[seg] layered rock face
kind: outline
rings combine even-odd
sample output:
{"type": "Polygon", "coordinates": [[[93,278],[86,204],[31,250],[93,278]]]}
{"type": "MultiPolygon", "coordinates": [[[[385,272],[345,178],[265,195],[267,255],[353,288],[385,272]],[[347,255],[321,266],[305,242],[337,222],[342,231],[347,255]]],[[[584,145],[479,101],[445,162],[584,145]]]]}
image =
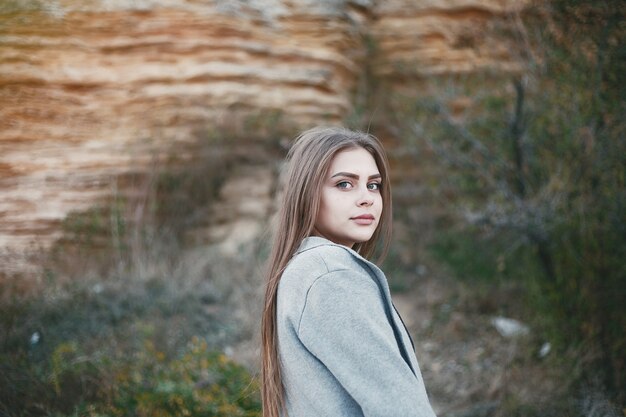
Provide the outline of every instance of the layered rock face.
{"type": "Polygon", "coordinates": [[[389,0],[376,5],[376,19],[371,26],[372,37],[377,41],[375,72],[381,78],[386,79],[401,87],[411,79],[448,74],[465,74],[481,71],[491,71],[495,73],[515,72],[520,70],[520,63],[511,53],[510,45],[494,30],[494,26],[510,27],[520,25],[519,14],[527,5],[529,1],[503,0],[421,0],[417,1],[389,0]]]}
{"type": "Polygon", "coordinates": [[[85,210],[116,192],[119,175],[145,171],[175,155],[180,160],[194,158],[199,132],[213,132],[248,123],[251,131],[271,117],[299,128],[319,123],[338,123],[352,111],[354,91],[359,87],[366,60],[374,61],[376,76],[401,82],[409,77],[448,72],[466,72],[490,66],[506,72],[515,67],[504,46],[480,32],[484,25],[518,7],[519,1],[428,0],[418,1],[397,0],[377,3],[366,0],[255,0],[251,1],[201,0],[99,0],[61,0],[49,2],[33,0],[0,4],[0,245],[2,270],[18,270],[25,266],[14,263],[14,253],[50,245],[61,233],[61,223],[69,212],[85,210]],[[468,33],[483,34],[470,39],[468,33]]]}

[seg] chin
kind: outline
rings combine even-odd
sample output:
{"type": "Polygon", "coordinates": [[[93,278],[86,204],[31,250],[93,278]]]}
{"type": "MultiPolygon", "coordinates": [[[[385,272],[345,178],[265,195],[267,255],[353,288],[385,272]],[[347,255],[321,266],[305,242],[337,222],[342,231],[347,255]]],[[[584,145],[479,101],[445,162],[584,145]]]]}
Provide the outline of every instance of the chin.
{"type": "Polygon", "coordinates": [[[353,236],[352,240],[357,244],[364,243],[368,241],[372,238],[373,234],[373,231],[372,233],[366,234],[361,234],[357,236],[353,236]]]}

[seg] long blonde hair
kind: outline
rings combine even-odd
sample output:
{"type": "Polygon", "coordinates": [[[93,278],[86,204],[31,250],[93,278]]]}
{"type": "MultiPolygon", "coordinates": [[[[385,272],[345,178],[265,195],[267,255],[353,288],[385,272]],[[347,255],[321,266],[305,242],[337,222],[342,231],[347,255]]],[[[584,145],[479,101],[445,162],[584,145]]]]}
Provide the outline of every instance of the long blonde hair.
{"type": "Polygon", "coordinates": [[[391,235],[392,208],[388,161],[384,150],[378,139],[371,135],[342,128],[329,127],[312,129],[300,134],[287,154],[287,165],[282,175],[283,192],[266,273],[266,288],[261,327],[262,387],[263,417],[279,417],[281,412],[286,415],[283,384],[278,351],[276,312],[278,285],[284,269],[304,238],[311,235],[318,214],[321,192],[321,187],[333,158],[340,151],[351,148],[360,147],[368,151],[374,158],[382,178],[381,194],[383,203],[383,208],[378,227],[369,241],[356,244],[353,249],[365,257],[370,257],[376,248],[377,241],[382,237],[383,244],[379,261],[386,255],[391,235]]]}

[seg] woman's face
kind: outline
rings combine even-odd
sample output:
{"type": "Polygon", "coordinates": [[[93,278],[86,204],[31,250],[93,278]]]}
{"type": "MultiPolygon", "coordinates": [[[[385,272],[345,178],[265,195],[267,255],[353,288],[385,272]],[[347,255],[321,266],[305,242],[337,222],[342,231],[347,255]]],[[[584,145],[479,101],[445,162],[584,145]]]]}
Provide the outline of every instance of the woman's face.
{"type": "Polygon", "coordinates": [[[322,184],[320,207],[314,229],[314,234],[328,239],[338,244],[351,247],[356,243],[368,241],[372,236],[379,222],[383,206],[382,197],[380,192],[382,179],[373,156],[363,148],[359,147],[344,150],[337,153],[331,162],[329,170],[322,184]]]}

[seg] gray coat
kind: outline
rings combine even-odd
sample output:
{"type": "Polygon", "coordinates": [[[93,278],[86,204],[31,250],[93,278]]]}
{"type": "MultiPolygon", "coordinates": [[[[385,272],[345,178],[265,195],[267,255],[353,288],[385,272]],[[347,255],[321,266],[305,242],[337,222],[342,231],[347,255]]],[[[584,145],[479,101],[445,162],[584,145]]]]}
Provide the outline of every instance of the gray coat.
{"type": "Polygon", "coordinates": [[[278,290],[277,315],[279,354],[282,367],[288,417],[374,416],[379,417],[434,417],[409,335],[392,303],[387,281],[382,271],[352,250],[319,237],[307,237],[303,242],[283,273],[278,290]]]}

